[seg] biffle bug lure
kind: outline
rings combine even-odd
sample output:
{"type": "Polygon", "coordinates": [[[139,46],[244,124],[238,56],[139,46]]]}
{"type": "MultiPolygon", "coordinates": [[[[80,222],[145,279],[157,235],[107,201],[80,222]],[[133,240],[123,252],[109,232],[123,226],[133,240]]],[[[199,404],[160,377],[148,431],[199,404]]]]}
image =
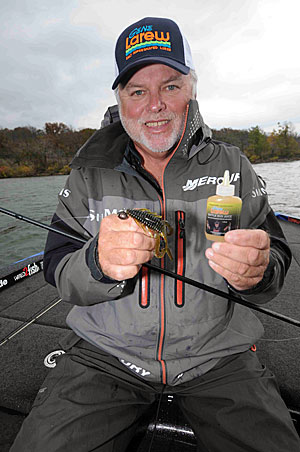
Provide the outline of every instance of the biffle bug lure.
{"type": "Polygon", "coordinates": [[[156,240],[154,255],[158,258],[163,258],[166,252],[171,260],[173,259],[171,252],[168,246],[167,237],[173,233],[173,229],[170,224],[159,215],[153,212],[148,209],[125,209],[118,212],[118,217],[123,220],[127,219],[128,217],[132,217],[137,224],[146,232],[153,238],[156,240]]]}

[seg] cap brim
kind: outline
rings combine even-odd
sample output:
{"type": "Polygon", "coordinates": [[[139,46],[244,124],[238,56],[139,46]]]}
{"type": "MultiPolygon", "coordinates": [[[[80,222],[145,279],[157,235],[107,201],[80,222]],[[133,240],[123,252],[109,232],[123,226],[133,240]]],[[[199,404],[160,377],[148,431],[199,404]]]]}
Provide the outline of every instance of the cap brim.
{"type": "Polygon", "coordinates": [[[163,64],[168,66],[180,72],[185,75],[189,74],[190,68],[174,60],[163,57],[144,57],[140,60],[138,60],[126,66],[123,71],[121,71],[113,83],[112,87],[113,91],[118,85],[121,81],[126,80],[126,84],[137,70],[147,65],[154,64],[163,64]]]}

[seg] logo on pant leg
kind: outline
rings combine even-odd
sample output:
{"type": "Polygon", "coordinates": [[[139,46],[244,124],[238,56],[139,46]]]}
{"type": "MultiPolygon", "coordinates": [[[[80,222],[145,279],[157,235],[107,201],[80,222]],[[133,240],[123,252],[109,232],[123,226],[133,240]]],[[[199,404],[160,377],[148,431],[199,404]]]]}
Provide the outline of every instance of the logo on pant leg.
{"type": "Polygon", "coordinates": [[[62,350],[55,350],[57,351],[53,351],[46,356],[44,360],[44,365],[49,368],[53,368],[56,367],[56,358],[61,355],[66,353],[62,350]]]}
{"type": "Polygon", "coordinates": [[[143,377],[147,376],[151,374],[152,373],[142,368],[137,366],[134,364],[130,362],[128,362],[122,359],[120,359],[121,363],[122,363],[126,366],[131,370],[136,373],[142,376],[143,377]]]}

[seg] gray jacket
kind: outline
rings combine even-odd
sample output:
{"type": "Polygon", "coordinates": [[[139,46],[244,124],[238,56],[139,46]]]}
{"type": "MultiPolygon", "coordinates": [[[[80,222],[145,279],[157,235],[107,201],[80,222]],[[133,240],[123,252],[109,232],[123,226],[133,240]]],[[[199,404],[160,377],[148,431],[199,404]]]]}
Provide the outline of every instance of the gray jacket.
{"type": "Polygon", "coordinates": [[[63,300],[75,305],[68,315],[67,322],[77,335],[116,357],[133,372],[150,381],[176,385],[190,380],[208,371],[223,357],[248,350],[263,333],[263,326],[250,309],[160,274],[143,267],[137,277],[123,282],[113,281],[101,274],[95,260],[95,250],[100,222],[105,216],[126,208],[147,208],[165,217],[174,228],[174,233],[168,240],[174,259],[153,259],[152,263],[227,292],[231,290],[226,281],[209,267],[204,251],[212,244],[205,239],[206,199],[216,193],[216,185],[226,169],[230,170],[231,182],[236,188],[236,194],[242,198],[241,228],[264,228],[271,235],[271,260],[262,282],[251,290],[238,293],[245,299],[257,303],[266,303],[280,291],[290,260],[288,246],[268,203],[266,190],[244,154],[236,147],[212,140],[210,130],[204,124],[196,101],[191,101],[185,130],[180,144],[165,169],[163,187],[159,187],[153,178],[142,168],[140,160],[122,126],[117,122],[97,131],[77,153],[71,164],[72,170],[65,187],[61,192],[54,221],[64,229],[87,239],[87,243],[81,247],[50,233],[45,252],[45,278],[54,281],[63,300]]]}

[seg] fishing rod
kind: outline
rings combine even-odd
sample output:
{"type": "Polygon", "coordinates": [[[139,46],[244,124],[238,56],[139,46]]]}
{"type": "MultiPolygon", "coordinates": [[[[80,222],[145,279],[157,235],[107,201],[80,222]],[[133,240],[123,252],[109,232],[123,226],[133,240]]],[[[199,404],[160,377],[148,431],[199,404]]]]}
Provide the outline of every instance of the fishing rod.
{"type": "Polygon", "coordinates": [[[63,233],[49,225],[39,222],[31,218],[22,215],[7,209],[0,207],[0,212],[13,217],[19,220],[21,220],[39,227],[53,232],[60,233],[66,237],[77,240],[78,241],[82,243],[86,243],[86,240],[72,235],[65,232],[63,232],[63,233]]]}
{"type": "MultiPolygon", "coordinates": [[[[189,285],[199,288],[208,292],[229,300],[272,317],[295,326],[300,327],[300,321],[279,313],[244,300],[232,294],[229,294],[220,290],[173,272],[154,265],[149,263],[144,263],[143,266],[152,270],[183,282],[189,285]]],[[[82,243],[84,244],[88,241],[57,229],[50,225],[45,224],[25,216],[4,208],[0,207],[0,212],[18,219],[61,235],[82,243]]]]}
{"type": "Polygon", "coordinates": [[[53,300],[39,311],[35,313],[18,327],[14,330],[12,331],[6,336],[0,340],[0,346],[4,345],[14,337],[41,317],[58,304],[62,301],[61,297],[60,299],[53,301],[53,300]]]}

